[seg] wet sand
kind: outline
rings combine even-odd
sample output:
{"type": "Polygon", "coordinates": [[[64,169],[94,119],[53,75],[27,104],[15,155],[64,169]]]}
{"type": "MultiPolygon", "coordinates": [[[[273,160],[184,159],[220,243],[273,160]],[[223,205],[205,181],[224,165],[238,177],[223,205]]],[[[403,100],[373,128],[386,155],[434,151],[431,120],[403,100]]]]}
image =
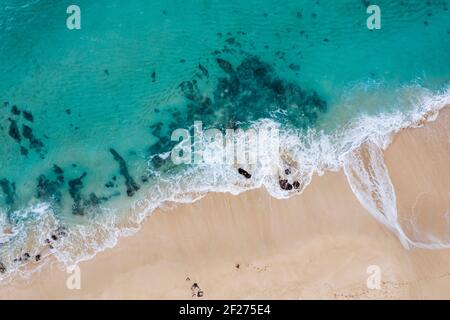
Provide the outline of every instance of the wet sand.
{"type": "MultiPolygon", "coordinates": [[[[197,202],[158,210],[145,223],[136,235],[121,239],[117,246],[100,254],[92,260],[80,264],[81,276],[81,290],[69,290],[66,286],[67,274],[55,267],[43,271],[28,282],[18,280],[0,288],[0,298],[67,299],[145,298],[154,299],[324,299],[411,298],[424,299],[441,298],[450,299],[450,250],[406,249],[395,235],[371,216],[352,193],[344,173],[340,171],[315,177],[304,193],[286,200],[278,200],[271,197],[263,190],[255,190],[236,196],[228,194],[210,194],[197,202]],[[369,266],[379,266],[381,279],[380,289],[368,289],[367,284],[369,266]]],[[[448,107],[442,111],[437,120],[422,127],[405,129],[395,136],[392,144],[385,153],[385,161],[396,192],[399,218],[408,236],[417,241],[430,241],[413,230],[425,230],[450,241],[449,203],[450,181],[450,125],[450,111],[448,107]],[[415,221],[414,229],[410,221],[415,221]]]]}

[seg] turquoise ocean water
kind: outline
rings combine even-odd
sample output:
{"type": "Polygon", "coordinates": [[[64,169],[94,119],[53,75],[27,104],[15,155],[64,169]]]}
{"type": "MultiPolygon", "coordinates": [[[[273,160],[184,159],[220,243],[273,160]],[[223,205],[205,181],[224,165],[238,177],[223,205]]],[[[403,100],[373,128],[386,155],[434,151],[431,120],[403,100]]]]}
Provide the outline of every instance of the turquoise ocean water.
{"type": "MultiPolygon", "coordinates": [[[[450,4],[445,0],[390,0],[204,1],[78,0],[74,3],[56,0],[0,0],[0,271],[5,275],[38,267],[52,255],[67,264],[92,257],[98,251],[114,245],[119,235],[132,233],[144,217],[165,200],[189,201],[210,190],[236,192],[263,185],[276,197],[286,197],[306,187],[313,173],[345,167],[351,184],[352,176],[365,177],[357,168],[358,163],[349,152],[368,139],[379,148],[385,147],[390,133],[449,103],[450,65],[450,4]],[[169,140],[175,128],[192,128],[195,120],[202,121],[204,127],[223,129],[256,127],[268,122],[278,125],[282,136],[281,149],[294,160],[277,162],[279,173],[270,178],[251,166],[253,179],[244,179],[233,166],[174,166],[166,155],[175,144],[169,140]],[[66,26],[67,6],[77,4],[81,10],[81,30],[69,30],[66,26]],[[372,3],[381,8],[381,30],[368,30],[366,9],[372,3]],[[298,182],[297,188],[285,191],[278,183],[289,165],[290,179],[298,182]]],[[[393,190],[379,190],[379,199],[368,199],[364,192],[357,195],[370,212],[395,229],[395,201],[385,195],[393,190]]],[[[433,247],[431,242],[424,238],[410,243],[433,247]]],[[[353,183],[355,194],[369,185],[353,183]]]]}

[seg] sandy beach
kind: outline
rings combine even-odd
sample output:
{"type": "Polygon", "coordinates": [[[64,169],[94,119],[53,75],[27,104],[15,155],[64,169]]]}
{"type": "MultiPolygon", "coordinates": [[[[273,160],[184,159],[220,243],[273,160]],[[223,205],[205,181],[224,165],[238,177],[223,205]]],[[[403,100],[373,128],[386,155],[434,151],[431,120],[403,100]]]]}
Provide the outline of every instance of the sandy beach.
{"type": "MultiPolygon", "coordinates": [[[[450,299],[450,249],[431,250],[418,248],[406,249],[394,234],[371,216],[351,191],[344,171],[315,176],[304,193],[286,200],[278,200],[271,197],[263,190],[255,190],[236,196],[228,194],[209,194],[195,203],[179,205],[157,211],[149,218],[136,235],[122,239],[115,248],[103,252],[91,260],[80,264],[81,290],[69,290],[66,286],[67,274],[56,267],[42,271],[29,282],[17,280],[0,287],[0,298],[65,299],[311,299],[434,299],[450,299]],[[379,266],[382,286],[378,289],[368,289],[368,266],[379,266]]],[[[428,241],[413,231],[411,220],[417,230],[428,231],[450,241],[448,214],[449,208],[450,174],[449,157],[450,111],[448,107],[442,110],[436,121],[427,123],[422,127],[405,129],[395,136],[384,156],[396,193],[399,219],[408,236],[416,241],[428,241]]]]}

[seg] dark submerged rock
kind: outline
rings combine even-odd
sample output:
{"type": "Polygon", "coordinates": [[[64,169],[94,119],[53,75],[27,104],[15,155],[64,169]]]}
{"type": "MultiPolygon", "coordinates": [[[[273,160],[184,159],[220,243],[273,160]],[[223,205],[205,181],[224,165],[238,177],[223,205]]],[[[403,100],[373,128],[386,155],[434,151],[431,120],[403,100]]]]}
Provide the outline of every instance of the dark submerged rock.
{"type": "Polygon", "coordinates": [[[17,143],[21,143],[21,137],[17,124],[18,123],[14,120],[9,118],[8,120],[10,121],[9,132],[9,136],[14,139],[17,143]]]}
{"type": "Polygon", "coordinates": [[[32,114],[32,113],[29,112],[24,110],[22,115],[23,115],[24,118],[30,122],[34,122],[34,118],[32,114]]]}
{"type": "Polygon", "coordinates": [[[84,201],[84,206],[89,207],[97,207],[102,203],[107,201],[110,199],[107,197],[98,197],[94,192],[90,193],[88,199],[84,201]]]}
{"type": "Polygon", "coordinates": [[[225,42],[231,45],[234,45],[236,43],[236,39],[233,37],[231,37],[227,39],[226,38],[225,42]]]}
{"type": "Polygon", "coordinates": [[[23,126],[22,124],[22,134],[25,139],[29,140],[31,150],[32,149],[34,149],[39,152],[44,146],[44,144],[38,139],[34,136],[32,129],[28,126],[24,124],[23,126]]]}
{"type": "Polygon", "coordinates": [[[201,64],[198,65],[198,66],[201,71],[204,77],[205,76],[207,78],[209,77],[209,73],[207,69],[201,64]]]}
{"type": "Polygon", "coordinates": [[[233,74],[234,72],[234,71],[233,67],[231,63],[223,59],[219,58],[216,59],[218,60],[216,60],[220,68],[226,72],[228,74],[233,74]]]}
{"type": "Polygon", "coordinates": [[[61,185],[64,183],[64,171],[60,167],[55,164],[53,167],[53,170],[57,178],[58,183],[61,185]]]}
{"type": "Polygon", "coordinates": [[[198,88],[196,81],[192,81],[183,81],[179,86],[184,96],[189,100],[197,102],[201,101],[202,97],[198,88]]]}
{"type": "Polygon", "coordinates": [[[58,189],[62,186],[60,182],[53,181],[49,179],[44,175],[40,175],[38,178],[37,191],[37,198],[42,199],[53,199],[58,203],[60,202],[62,197],[61,193],[58,189]]]}
{"type": "Polygon", "coordinates": [[[83,189],[83,184],[82,180],[86,177],[87,173],[85,171],[80,177],[69,181],[68,183],[69,185],[69,194],[73,200],[72,211],[73,215],[84,215],[84,209],[81,202],[82,200],[81,193],[82,187],[83,189]]]}
{"type": "Polygon", "coordinates": [[[13,105],[11,111],[12,114],[17,115],[17,116],[21,114],[21,112],[16,105],[13,105]]]}
{"type": "Polygon", "coordinates": [[[110,151],[114,158],[114,159],[119,165],[120,174],[125,178],[125,183],[127,191],[127,196],[132,197],[140,188],[140,187],[134,180],[129,173],[127,165],[125,161],[120,155],[118,152],[111,148],[110,151]]]}
{"type": "Polygon", "coordinates": [[[106,188],[113,188],[114,187],[114,183],[110,181],[111,182],[107,182],[105,185],[106,188]]]}
{"type": "Polygon", "coordinates": [[[294,71],[298,71],[300,70],[300,66],[296,64],[293,63],[289,65],[289,68],[294,71]]]}
{"type": "Polygon", "coordinates": [[[161,132],[163,125],[162,121],[157,123],[150,126],[150,127],[152,130],[152,135],[154,135],[156,137],[161,137],[161,132]]]}
{"type": "Polygon", "coordinates": [[[42,174],[38,177],[37,190],[37,198],[42,199],[46,199],[46,200],[50,199],[54,200],[58,204],[61,202],[62,196],[60,189],[64,184],[65,179],[64,176],[64,172],[59,166],[55,165],[53,167],[53,172],[55,176],[55,180],[50,180],[46,175],[42,174]]]}
{"type": "Polygon", "coordinates": [[[326,111],[326,102],[320,98],[315,91],[308,91],[304,90],[295,83],[284,81],[276,75],[272,66],[262,61],[257,56],[247,56],[236,69],[235,75],[225,78],[220,78],[214,96],[214,101],[217,106],[230,105],[235,105],[238,111],[232,110],[228,114],[234,122],[246,122],[269,117],[275,106],[286,111],[285,121],[297,127],[307,127],[313,124],[316,120],[320,113],[326,111]],[[257,106],[250,109],[249,106],[257,106]]]}
{"type": "Polygon", "coordinates": [[[3,192],[5,196],[5,201],[6,205],[10,206],[14,204],[16,195],[15,192],[16,192],[16,188],[15,183],[11,183],[8,179],[5,178],[0,180],[0,187],[3,192]]]}

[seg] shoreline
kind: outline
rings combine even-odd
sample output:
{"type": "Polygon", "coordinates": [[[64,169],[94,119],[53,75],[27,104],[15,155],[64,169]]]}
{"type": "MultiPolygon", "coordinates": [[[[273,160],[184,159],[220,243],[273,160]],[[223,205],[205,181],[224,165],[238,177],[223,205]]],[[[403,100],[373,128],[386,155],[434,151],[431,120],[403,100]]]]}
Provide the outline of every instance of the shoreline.
{"type": "MultiPolygon", "coordinates": [[[[0,291],[0,298],[75,298],[135,298],[174,299],[205,298],[209,299],[274,298],[325,298],[338,299],[367,298],[450,298],[450,266],[450,250],[405,249],[391,231],[373,218],[359,202],[350,188],[344,173],[340,170],[315,177],[302,194],[281,200],[273,198],[264,190],[251,190],[237,196],[229,194],[211,193],[191,204],[178,204],[174,209],[157,209],[143,225],[138,233],[130,237],[120,239],[118,246],[100,253],[94,259],[80,263],[82,290],[68,290],[65,285],[68,275],[54,266],[36,274],[29,284],[15,279],[0,291]],[[382,274],[381,290],[368,290],[366,284],[367,268],[372,265],[380,266],[382,274]],[[191,290],[195,282],[199,287],[191,290]],[[198,291],[202,291],[202,297],[198,297],[198,291]]],[[[442,108],[437,119],[417,128],[403,129],[394,136],[391,144],[383,154],[397,197],[398,218],[408,235],[417,237],[410,222],[412,214],[423,230],[431,231],[440,236],[445,236],[448,232],[440,214],[449,208],[447,196],[450,178],[448,132],[450,116],[449,107],[442,108]],[[432,216],[417,212],[437,212],[432,216]]]]}

